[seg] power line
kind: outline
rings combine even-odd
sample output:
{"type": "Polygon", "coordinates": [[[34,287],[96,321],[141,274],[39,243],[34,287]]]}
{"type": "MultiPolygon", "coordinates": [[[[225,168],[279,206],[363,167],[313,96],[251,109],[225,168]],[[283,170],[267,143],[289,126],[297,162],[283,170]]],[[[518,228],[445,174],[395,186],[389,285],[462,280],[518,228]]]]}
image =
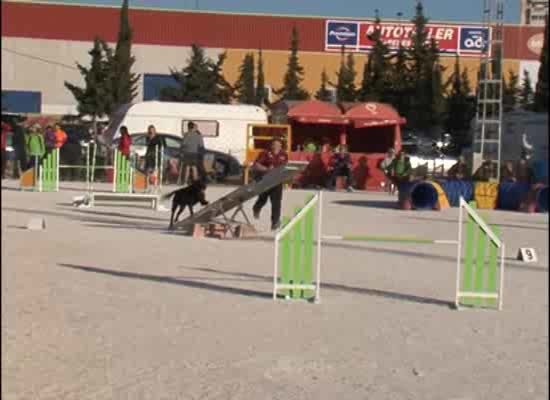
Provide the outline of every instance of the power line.
{"type": "Polygon", "coordinates": [[[42,62],[47,64],[59,66],[68,69],[72,70],[79,71],[78,68],[59,62],[46,59],[40,57],[25,53],[20,52],[10,49],[2,47],[2,51],[5,51],[23,57],[31,59],[42,62]]]}

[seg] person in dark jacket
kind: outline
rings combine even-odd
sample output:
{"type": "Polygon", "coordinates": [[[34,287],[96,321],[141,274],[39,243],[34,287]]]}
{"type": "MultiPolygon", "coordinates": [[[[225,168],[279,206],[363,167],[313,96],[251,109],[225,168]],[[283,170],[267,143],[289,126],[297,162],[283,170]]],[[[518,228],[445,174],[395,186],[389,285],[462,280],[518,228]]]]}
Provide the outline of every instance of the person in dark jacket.
{"type": "Polygon", "coordinates": [[[515,182],[517,181],[513,163],[511,161],[507,161],[501,169],[500,177],[500,181],[503,182],[515,182]]]}
{"type": "Polygon", "coordinates": [[[457,161],[449,170],[447,174],[449,178],[454,179],[467,179],[470,177],[470,173],[467,165],[463,156],[460,156],[457,161]]]}
{"type": "Polygon", "coordinates": [[[155,125],[149,125],[147,132],[146,146],[145,162],[145,166],[147,177],[147,181],[150,182],[150,178],[155,175],[157,170],[162,167],[160,164],[163,150],[166,146],[166,142],[164,138],[158,135],[157,136],[155,125]]]}
{"type": "MultiPolygon", "coordinates": [[[[279,138],[275,138],[272,142],[270,150],[260,153],[253,166],[257,174],[257,179],[260,179],[273,169],[281,166],[287,164],[288,160],[288,156],[286,152],[282,150],[283,141],[279,138]]],[[[271,230],[277,230],[280,226],[281,208],[282,204],[283,184],[279,184],[271,189],[260,194],[256,202],[253,207],[253,212],[254,218],[259,219],[261,210],[265,205],[269,199],[271,203],[271,230]]]]}
{"type": "Polygon", "coordinates": [[[191,121],[188,124],[188,131],[184,134],[180,150],[180,159],[182,175],[185,177],[187,174],[187,168],[196,167],[197,172],[201,181],[207,183],[207,175],[204,166],[204,160],[205,148],[202,134],[199,132],[195,123],[191,121]]]}
{"type": "Polygon", "coordinates": [[[329,179],[327,184],[327,188],[334,189],[337,177],[342,176],[346,178],[346,191],[352,191],[352,185],[353,181],[352,172],[352,163],[350,155],[348,151],[347,145],[341,144],[338,149],[338,151],[332,157],[329,167],[329,179]]]}
{"type": "Polygon", "coordinates": [[[24,129],[18,124],[15,123],[12,125],[13,129],[12,144],[14,149],[15,157],[13,165],[13,177],[17,179],[20,177],[22,171],[26,169],[28,164],[27,159],[26,142],[24,129]]]}

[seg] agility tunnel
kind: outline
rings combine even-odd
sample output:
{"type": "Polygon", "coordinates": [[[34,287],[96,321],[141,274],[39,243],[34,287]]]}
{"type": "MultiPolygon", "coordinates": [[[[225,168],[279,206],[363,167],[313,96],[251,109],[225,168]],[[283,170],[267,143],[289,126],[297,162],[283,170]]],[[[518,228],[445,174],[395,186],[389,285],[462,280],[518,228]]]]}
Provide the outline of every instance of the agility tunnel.
{"type": "Polygon", "coordinates": [[[512,210],[517,211],[521,209],[523,204],[527,201],[528,194],[530,189],[529,184],[525,183],[511,182],[502,182],[498,188],[498,200],[497,205],[499,209],[508,210],[512,210]]]}
{"type": "Polygon", "coordinates": [[[437,182],[429,181],[419,181],[417,182],[409,182],[399,185],[399,204],[401,209],[432,210],[438,210],[450,207],[444,190],[437,182]]]}
{"type": "Polygon", "coordinates": [[[474,196],[474,185],[473,181],[468,180],[450,179],[451,180],[441,181],[440,184],[444,191],[447,197],[449,203],[451,207],[459,207],[460,196],[467,202],[472,201],[474,196]]]}

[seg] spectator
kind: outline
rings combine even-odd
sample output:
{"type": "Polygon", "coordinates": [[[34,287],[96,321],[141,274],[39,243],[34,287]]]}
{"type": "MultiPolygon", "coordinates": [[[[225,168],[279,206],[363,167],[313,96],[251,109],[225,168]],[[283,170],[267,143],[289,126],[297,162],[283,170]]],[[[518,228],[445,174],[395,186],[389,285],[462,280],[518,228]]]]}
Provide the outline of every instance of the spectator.
{"type": "Polygon", "coordinates": [[[120,129],[120,133],[121,135],[119,144],[118,149],[126,158],[129,158],[130,154],[130,150],[132,142],[131,136],[129,134],[128,130],[126,126],[121,126],[120,129]]]}
{"type": "Polygon", "coordinates": [[[347,145],[343,144],[339,146],[338,151],[332,157],[329,167],[329,179],[326,186],[330,189],[334,189],[337,177],[342,176],[346,178],[346,191],[353,191],[352,184],[353,184],[352,171],[352,164],[350,155],[348,151],[347,145]]]}
{"type": "Polygon", "coordinates": [[[304,147],[305,152],[312,153],[318,152],[317,151],[317,147],[313,140],[311,139],[310,139],[305,142],[306,143],[304,147]]]}
{"type": "Polygon", "coordinates": [[[55,148],[61,149],[60,148],[66,143],[68,138],[67,133],[63,130],[59,124],[55,124],[54,128],[55,136],[55,148]]]}
{"type": "Polygon", "coordinates": [[[449,178],[454,179],[468,179],[470,176],[469,170],[467,164],[466,164],[464,156],[459,156],[457,161],[449,170],[447,174],[449,178]]]}
{"type": "Polygon", "coordinates": [[[473,175],[473,178],[475,181],[488,182],[495,178],[494,169],[494,164],[493,162],[489,160],[485,160],[482,164],[473,175]]]}
{"type": "Polygon", "coordinates": [[[14,122],[13,127],[13,131],[12,142],[14,150],[15,155],[13,173],[14,178],[19,178],[22,171],[26,169],[28,164],[27,160],[26,145],[26,136],[24,131],[22,127],[14,122]]]}
{"type": "Polygon", "coordinates": [[[29,134],[26,137],[26,152],[29,157],[28,169],[39,165],[40,162],[46,151],[44,137],[41,132],[39,124],[36,124],[31,127],[29,134]]]}
{"type": "Polygon", "coordinates": [[[145,166],[147,177],[147,181],[150,182],[151,176],[156,176],[156,172],[160,166],[156,164],[161,162],[162,149],[166,147],[165,139],[157,135],[155,125],[150,125],[147,130],[146,148],[145,161],[145,166]]]}
{"type": "Polygon", "coordinates": [[[321,148],[321,152],[323,153],[332,152],[331,143],[328,137],[323,137],[322,142],[321,148]]]}
{"type": "Polygon", "coordinates": [[[198,178],[205,183],[207,180],[206,172],[204,166],[204,160],[205,148],[202,134],[199,132],[195,123],[190,121],[188,124],[188,130],[184,135],[181,144],[180,152],[182,171],[184,178],[186,175],[187,169],[195,166],[199,176],[198,178]]]}
{"type": "MultiPolygon", "coordinates": [[[[259,155],[254,164],[254,168],[258,174],[256,179],[260,179],[271,170],[287,163],[288,159],[287,153],[282,150],[282,139],[276,137],[272,142],[270,151],[265,150],[259,155]]],[[[271,230],[277,230],[280,226],[281,207],[283,190],[283,184],[279,184],[271,189],[260,194],[256,202],[253,207],[253,212],[254,218],[259,219],[261,210],[266,205],[268,198],[271,203],[271,230]]]]}
{"type": "Polygon", "coordinates": [[[501,168],[500,179],[501,182],[516,182],[517,180],[515,175],[514,166],[512,162],[511,161],[507,161],[501,168]]]}
{"type": "Polygon", "coordinates": [[[395,186],[399,188],[402,183],[409,182],[412,172],[412,167],[409,159],[406,155],[404,151],[400,151],[396,158],[392,162],[389,168],[389,172],[390,178],[393,182],[395,186]]]}
{"type": "Polygon", "coordinates": [[[55,131],[51,125],[48,125],[45,130],[44,137],[45,146],[47,153],[51,152],[56,146],[56,135],[55,131]]]}
{"type": "Polygon", "coordinates": [[[10,129],[11,129],[10,126],[3,122],[2,121],[1,142],[1,179],[5,179],[5,171],[7,159],[7,136],[10,129]]]}
{"type": "Polygon", "coordinates": [[[516,169],[516,182],[531,184],[535,183],[534,173],[528,162],[527,158],[522,158],[519,162],[516,169]]]}
{"type": "Polygon", "coordinates": [[[390,178],[390,167],[395,157],[395,150],[391,147],[385,155],[384,159],[381,160],[379,168],[382,170],[385,176],[384,189],[393,194],[395,187],[390,178]]]}

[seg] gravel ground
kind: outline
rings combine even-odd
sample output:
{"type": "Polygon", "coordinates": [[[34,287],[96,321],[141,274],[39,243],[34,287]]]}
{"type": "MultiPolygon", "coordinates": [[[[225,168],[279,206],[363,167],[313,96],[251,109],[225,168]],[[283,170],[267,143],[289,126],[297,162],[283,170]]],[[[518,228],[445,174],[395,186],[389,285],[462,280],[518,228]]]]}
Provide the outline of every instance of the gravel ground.
{"type": "MultiPolygon", "coordinates": [[[[500,225],[508,250],[503,311],[453,310],[455,276],[455,246],[443,245],[331,242],[323,246],[321,305],[271,300],[273,241],[267,232],[256,240],[226,241],[190,238],[166,232],[169,214],[132,206],[99,206],[90,210],[71,207],[72,197],[83,193],[76,185],[64,184],[58,193],[18,192],[15,180],[2,183],[2,399],[146,400],[191,399],[416,399],[420,400],[547,399],[548,393],[548,216],[484,210],[489,222],[500,225]],[[539,263],[525,264],[515,260],[518,247],[535,247],[539,263]],[[47,230],[40,232],[23,229],[31,217],[44,216],[47,230]]],[[[458,209],[431,212],[393,210],[394,198],[378,193],[324,193],[322,230],[325,235],[354,234],[413,236],[438,239],[456,239],[458,209]]],[[[284,209],[288,212],[304,201],[304,191],[285,192],[284,209]]],[[[211,201],[232,188],[210,187],[207,196],[211,201]]],[[[265,209],[258,224],[263,232],[269,227],[269,209],[265,209]]]]}

